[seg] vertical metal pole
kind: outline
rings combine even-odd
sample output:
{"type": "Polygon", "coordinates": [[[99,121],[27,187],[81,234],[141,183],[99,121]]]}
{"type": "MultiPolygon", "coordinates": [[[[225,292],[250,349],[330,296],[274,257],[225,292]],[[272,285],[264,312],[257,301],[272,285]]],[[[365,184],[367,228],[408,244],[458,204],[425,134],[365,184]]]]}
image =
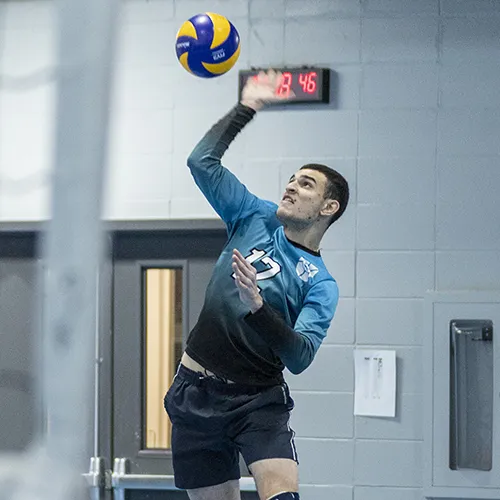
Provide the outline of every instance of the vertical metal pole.
{"type": "Polygon", "coordinates": [[[119,0],[58,0],[59,30],[58,51],[59,55],[55,153],[55,161],[52,188],[51,219],[48,224],[42,248],[48,270],[43,330],[42,383],[43,399],[48,416],[48,427],[44,442],[48,456],[55,466],[80,474],[87,470],[92,444],[91,436],[93,399],[92,391],[95,333],[97,274],[103,248],[103,238],[101,221],[103,178],[106,155],[109,102],[115,35],[119,11],[119,0]]]}
{"type": "Polygon", "coordinates": [[[99,313],[100,289],[99,272],[100,268],[99,267],[97,273],[95,302],[96,306],[95,317],[95,330],[94,337],[95,341],[94,352],[94,402],[93,406],[94,410],[93,415],[93,449],[92,451],[93,457],[98,457],[99,453],[99,399],[100,377],[100,365],[101,367],[100,358],[100,323],[99,325],[100,317],[99,313]]]}

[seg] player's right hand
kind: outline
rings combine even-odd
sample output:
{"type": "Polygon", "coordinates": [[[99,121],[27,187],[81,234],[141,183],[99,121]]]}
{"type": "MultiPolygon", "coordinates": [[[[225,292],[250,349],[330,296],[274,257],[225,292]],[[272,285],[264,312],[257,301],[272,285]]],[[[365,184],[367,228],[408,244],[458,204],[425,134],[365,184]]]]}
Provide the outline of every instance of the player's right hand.
{"type": "Polygon", "coordinates": [[[256,76],[248,79],[242,92],[241,104],[248,106],[256,111],[262,108],[264,105],[288,100],[293,94],[284,95],[279,93],[280,86],[282,85],[283,77],[282,73],[276,72],[271,69],[266,72],[262,71],[256,76]]]}

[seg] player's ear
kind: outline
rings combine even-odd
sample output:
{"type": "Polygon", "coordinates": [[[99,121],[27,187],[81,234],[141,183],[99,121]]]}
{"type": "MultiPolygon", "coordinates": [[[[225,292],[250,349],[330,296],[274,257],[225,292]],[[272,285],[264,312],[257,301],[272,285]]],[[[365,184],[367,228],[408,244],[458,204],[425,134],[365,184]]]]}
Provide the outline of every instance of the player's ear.
{"type": "Polygon", "coordinates": [[[328,199],[324,202],[322,210],[320,212],[321,215],[327,216],[331,216],[335,214],[340,209],[340,205],[338,201],[339,200],[332,199],[328,199]]]}

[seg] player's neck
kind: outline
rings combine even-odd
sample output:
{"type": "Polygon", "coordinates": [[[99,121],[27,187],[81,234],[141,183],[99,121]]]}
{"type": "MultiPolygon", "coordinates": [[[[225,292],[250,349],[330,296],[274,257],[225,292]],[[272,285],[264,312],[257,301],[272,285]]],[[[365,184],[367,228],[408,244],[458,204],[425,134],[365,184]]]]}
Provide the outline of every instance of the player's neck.
{"type": "Polygon", "coordinates": [[[284,232],[286,236],[289,240],[302,246],[314,252],[318,252],[323,234],[323,232],[318,231],[318,227],[311,226],[304,228],[296,228],[289,226],[284,226],[284,232]]]}

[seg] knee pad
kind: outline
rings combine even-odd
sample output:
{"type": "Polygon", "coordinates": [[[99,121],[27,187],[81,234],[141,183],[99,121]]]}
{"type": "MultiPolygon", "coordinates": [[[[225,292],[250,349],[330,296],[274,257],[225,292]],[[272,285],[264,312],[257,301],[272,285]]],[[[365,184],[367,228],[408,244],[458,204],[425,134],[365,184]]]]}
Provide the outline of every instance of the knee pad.
{"type": "Polygon", "coordinates": [[[300,500],[299,495],[299,493],[295,492],[282,492],[268,499],[269,500],[300,500]]]}

